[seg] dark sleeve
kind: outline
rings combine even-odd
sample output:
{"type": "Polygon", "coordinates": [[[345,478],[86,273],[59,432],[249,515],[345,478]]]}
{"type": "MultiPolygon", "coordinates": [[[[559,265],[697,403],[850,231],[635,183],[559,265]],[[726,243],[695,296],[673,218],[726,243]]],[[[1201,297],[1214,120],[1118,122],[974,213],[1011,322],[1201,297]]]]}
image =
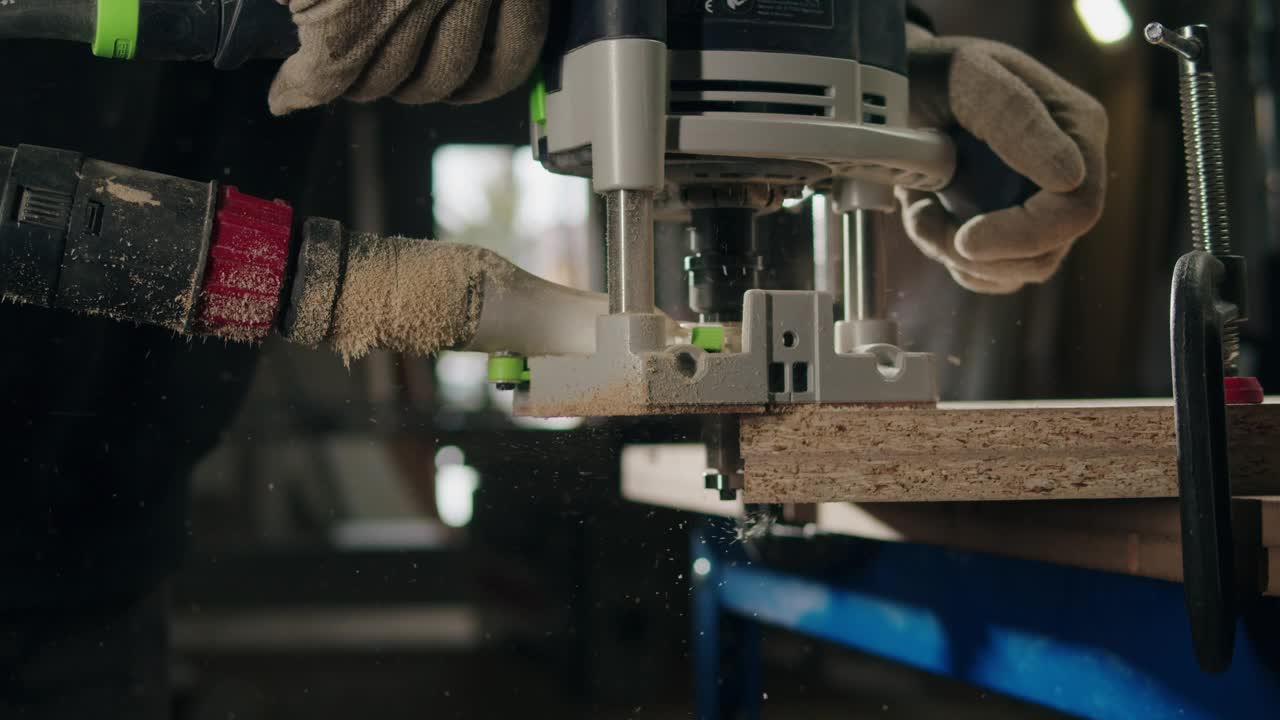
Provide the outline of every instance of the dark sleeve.
{"type": "Polygon", "coordinates": [[[907,8],[907,18],[908,22],[919,26],[927,30],[931,33],[936,34],[936,29],[930,17],[913,3],[908,3],[907,8]]]}
{"type": "MultiPolygon", "coordinates": [[[[0,302],[0,579],[0,675],[4,674],[5,623],[52,608],[92,610],[104,603],[149,593],[178,565],[187,536],[187,486],[192,467],[215,445],[235,414],[253,376],[257,352],[252,346],[188,340],[168,331],[0,302]]],[[[293,179],[333,175],[285,167],[291,158],[315,155],[308,126],[268,120],[263,102],[272,67],[247,68],[231,82],[209,67],[183,63],[95,63],[77,48],[51,43],[0,43],[0,63],[31,68],[6,86],[6,101],[24,112],[0,113],[0,147],[28,143],[74,149],[89,155],[183,177],[210,178],[228,172],[253,184],[259,194],[302,197],[293,179]],[[71,78],[84,82],[84,91],[64,98],[47,90],[71,78]],[[72,103],[119,110],[119,114],[74,112],[72,103]]],[[[0,717],[5,717],[5,681],[0,677],[0,717]]]]}

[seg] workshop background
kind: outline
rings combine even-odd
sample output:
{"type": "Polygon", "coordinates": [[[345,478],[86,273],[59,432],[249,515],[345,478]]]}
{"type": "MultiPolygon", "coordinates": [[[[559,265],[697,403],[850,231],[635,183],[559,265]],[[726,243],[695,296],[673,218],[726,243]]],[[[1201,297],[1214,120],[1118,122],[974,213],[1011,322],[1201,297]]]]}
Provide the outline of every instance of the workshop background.
{"type": "MultiPolygon", "coordinates": [[[[697,429],[685,421],[520,421],[509,416],[509,399],[485,384],[485,358],[454,354],[427,360],[378,353],[347,368],[339,357],[270,341],[257,351],[209,341],[193,343],[158,332],[5,307],[4,367],[35,354],[61,377],[56,391],[27,377],[4,377],[8,398],[49,391],[68,403],[40,420],[86,437],[84,457],[59,459],[67,478],[94,476],[112,442],[141,455],[158,446],[210,449],[187,486],[155,462],[138,482],[138,498],[164,497],[176,519],[189,498],[188,548],[139,548],[139,563],[183,564],[175,581],[158,592],[172,601],[172,671],[180,719],[500,717],[692,717],[688,536],[694,517],[625,503],[618,494],[618,454],[625,443],[687,439],[697,429]],[[146,428],[109,424],[101,406],[145,408],[146,428]]],[[[93,59],[80,47],[6,41],[0,51],[7,75],[0,145],[43,144],[182,177],[215,178],[260,196],[289,198],[301,214],[336,217],[355,229],[480,243],[557,282],[603,290],[599,210],[585,182],[548,175],[530,160],[524,94],[476,107],[337,106],[280,120],[266,113],[269,62],[224,74],[202,66],[118,65],[93,59]]],[[[970,339],[968,353],[948,352],[945,399],[1167,396],[1168,273],[1188,244],[1175,76],[1170,56],[1142,43],[1137,29],[1113,44],[1090,34],[1072,0],[921,1],[943,33],[985,36],[1021,47],[1102,100],[1111,114],[1110,184],[1107,214],[1051,283],[1007,298],[893,296],[906,327],[917,312],[970,339]]],[[[1273,315],[1280,194],[1280,149],[1276,137],[1277,3],[1262,0],[1127,0],[1132,21],[1209,22],[1225,39],[1217,44],[1236,240],[1253,264],[1254,313],[1245,335],[1245,370],[1272,387],[1280,380],[1273,315]]],[[[763,642],[765,717],[1046,717],[1046,711],[777,631],[763,642]]],[[[676,313],[682,294],[677,233],[662,233],[660,303],[676,313]]],[[[110,546],[111,529],[131,518],[105,497],[85,506],[86,523],[110,546]]],[[[5,444],[14,456],[41,461],[27,421],[5,420],[5,444]]],[[[775,238],[810,220],[802,211],[778,219],[775,238]]],[[[21,545],[29,540],[8,528],[0,539],[21,545]]],[[[919,350],[932,338],[908,335],[919,350]]],[[[94,592],[68,587],[91,604],[94,592]]],[[[813,248],[791,248],[808,262],[813,248]]],[[[913,252],[903,240],[893,258],[913,252]]]]}

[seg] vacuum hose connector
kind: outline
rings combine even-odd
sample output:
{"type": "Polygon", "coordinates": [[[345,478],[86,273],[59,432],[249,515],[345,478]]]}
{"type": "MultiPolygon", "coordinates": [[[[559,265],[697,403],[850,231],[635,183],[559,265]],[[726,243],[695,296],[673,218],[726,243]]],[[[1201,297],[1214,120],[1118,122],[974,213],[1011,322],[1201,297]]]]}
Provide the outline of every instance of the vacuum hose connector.
{"type": "Polygon", "coordinates": [[[95,160],[73,152],[33,146],[0,149],[0,299],[163,327],[185,334],[256,342],[270,333],[278,315],[290,253],[293,210],[283,202],[257,199],[216,183],[202,183],[95,160]]]}

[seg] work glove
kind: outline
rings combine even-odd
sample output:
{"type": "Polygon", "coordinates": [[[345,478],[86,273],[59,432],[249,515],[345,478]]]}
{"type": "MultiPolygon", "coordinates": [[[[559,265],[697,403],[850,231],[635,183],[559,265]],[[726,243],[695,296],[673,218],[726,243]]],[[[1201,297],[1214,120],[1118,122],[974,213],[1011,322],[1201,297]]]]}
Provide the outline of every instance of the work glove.
{"type": "Polygon", "coordinates": [[[914,126],[947,129],[959,126],[987,144],[1006,165],[1041,188],[1025,204],[977,216],[963,223],[949,213],[935,194],[901,188],[897,191],[908,236],[925,255],[945,265],[959,284],[978,293],[1010,294],[1030,283],[1043,283],[1054,274],[1076,240],[1089,231],[1102,216],[1106,185],[1107,114],[1099,102],[1027,55],[1004,44],[974,38],[936,37],[912,25],[909,31],[911,94],[911,121],[914,126]]]}
{"type": "Polygon", "coordinates": [[[277,0],[289,6],[299,30],[300,49],[283,64],[270,90],[270,108],[277,115],[326,104],[340,97],[365,102],[387,97],[409,104],[478,102],[503,95],[524,82],[537,62],[548,29],[549,0],[277,0]]]}

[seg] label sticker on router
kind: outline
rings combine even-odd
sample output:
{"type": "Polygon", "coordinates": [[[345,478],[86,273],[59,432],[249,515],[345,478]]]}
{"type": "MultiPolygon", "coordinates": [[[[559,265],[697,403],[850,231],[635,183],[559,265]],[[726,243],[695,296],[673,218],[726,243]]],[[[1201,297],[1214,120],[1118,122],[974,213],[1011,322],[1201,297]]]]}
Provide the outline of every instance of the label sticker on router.
{"type": "Polygon", "coordinates": [[[826,28],[834,26],[834,0],[679,0],[672,5],[677,15],[699,16],[704,20],[744,21],[771,24],[799,25],[826,28]]]}

